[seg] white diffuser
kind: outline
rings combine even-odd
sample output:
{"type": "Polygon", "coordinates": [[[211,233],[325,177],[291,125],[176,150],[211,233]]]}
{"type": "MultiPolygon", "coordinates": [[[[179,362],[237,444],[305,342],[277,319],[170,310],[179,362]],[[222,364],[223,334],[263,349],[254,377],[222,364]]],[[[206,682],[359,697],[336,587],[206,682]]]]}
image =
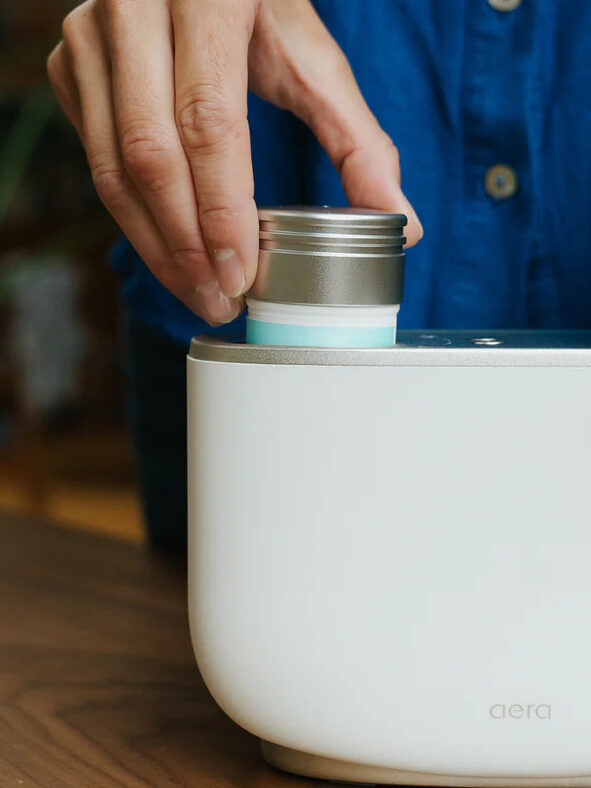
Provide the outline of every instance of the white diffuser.
{"type": "Polygon", "coordinates": [[[497,333],[399,333],[399,345],[389,348],[309,348],[233,345],[207,340],[193,341],[189,361],[189,565],[191,629],[199,667],[215,700],[237,723],[262,739],[266,760],[282,769],[326,779],[432,786],[591,786],[591,351],[590,334],[497,333]]]}

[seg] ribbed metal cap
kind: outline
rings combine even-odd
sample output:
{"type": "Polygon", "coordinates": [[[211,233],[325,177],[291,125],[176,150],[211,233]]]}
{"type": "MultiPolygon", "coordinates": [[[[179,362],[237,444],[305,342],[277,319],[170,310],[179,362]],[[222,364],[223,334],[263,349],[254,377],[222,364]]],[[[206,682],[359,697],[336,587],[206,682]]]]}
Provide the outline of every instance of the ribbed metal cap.
{"type": "Polygon", "coordinates": [[[259,209],[260,231],[259,269],[251,293],[256,298],[273,302],[330,305],[381,305],[402,303],[404,278],[403,228],[407,222],[405,215],[349,208],[307,207],[276,207],[259,209]]]}

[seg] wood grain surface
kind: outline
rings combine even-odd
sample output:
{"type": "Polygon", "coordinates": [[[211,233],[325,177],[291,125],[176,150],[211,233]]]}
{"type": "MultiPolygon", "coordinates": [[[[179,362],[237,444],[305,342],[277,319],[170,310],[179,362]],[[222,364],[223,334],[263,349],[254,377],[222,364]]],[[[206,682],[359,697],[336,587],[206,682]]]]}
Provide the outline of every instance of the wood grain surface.
{"type": "Polygon", "coordinates": [[[293,778],[269,768],[261,759],[258,741],[237,727],[218,709],[202,683],[191,650],[187,625],[185,567],[144,549],[39,522],[0,515],[0,788],[14,785],[68,788],[131,786],[197,786],[204,788],[309,788],[329,783],[293,778]]]}

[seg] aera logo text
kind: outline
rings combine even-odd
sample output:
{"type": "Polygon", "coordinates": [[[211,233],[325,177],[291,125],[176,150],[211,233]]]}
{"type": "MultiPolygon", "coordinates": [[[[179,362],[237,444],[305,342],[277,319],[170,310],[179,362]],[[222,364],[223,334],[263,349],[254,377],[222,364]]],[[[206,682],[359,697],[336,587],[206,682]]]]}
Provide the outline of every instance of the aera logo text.
{"type": "Polygon", "coordinates": [[[491,706],[489,710],[489,715],[492,719],[499,720],[513,719],[530,720],[550,720],[552,717],[552,708],[550,704],[506,704],[498,703],[491,706]]]}

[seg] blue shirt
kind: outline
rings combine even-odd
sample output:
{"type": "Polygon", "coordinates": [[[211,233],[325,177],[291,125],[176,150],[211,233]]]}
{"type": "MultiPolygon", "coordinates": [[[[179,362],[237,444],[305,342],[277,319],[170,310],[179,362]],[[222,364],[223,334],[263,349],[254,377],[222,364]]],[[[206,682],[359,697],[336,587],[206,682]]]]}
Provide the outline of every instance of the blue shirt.
{"type": "MultiPolygon", "coordinates": [[[[425,238],[407,253],[406,293],[399,320],[400,327],[496,328],[591,328],[591,1],[523,0],[513,11],[501,12],[482,0],[315,0],[320,15],[348,57],[366,101],[400,151],[403,189],[423,222],[425,238]],[[511,166],[519,182],[515,195],[502,199],[490,196],[485,187],[486,172],[498,163],[511,166]]],[[[250,96],[249,107],[257,204],[346,204],[338,176],[312,134],[291,115],[250,96]]],[[[115,252],[116,266],[121,274],[123,295],[132,313],[183,342],[210,328],[161,287],[125,240],[115,252]]],[[[243,331],[244,317],[216,333],[236,335],[243,331]]]]}

